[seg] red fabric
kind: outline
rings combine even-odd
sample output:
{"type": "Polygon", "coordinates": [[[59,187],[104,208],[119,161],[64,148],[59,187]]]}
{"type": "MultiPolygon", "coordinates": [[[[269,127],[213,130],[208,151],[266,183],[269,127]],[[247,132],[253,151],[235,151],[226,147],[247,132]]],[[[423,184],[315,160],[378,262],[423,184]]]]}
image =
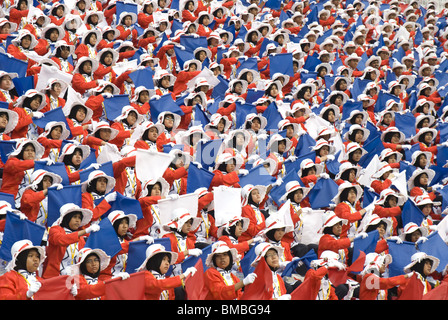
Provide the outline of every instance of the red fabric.
{"type": "Polygon", "coordinates": [[[424,288],[422,282],[418,279],[417,274],[414,273],[414,274],[408,281],[398,298],[398,300],[421,300],[423,296],[423,290],[424,288]]]}
{"type": "Polygon", "coordinates": [[[204,300],[208,293],[208,289],[205,285],[204,273],[202,260],[203,259],[199,258],[195,266],[197,272],[192,276],[187,277],[185,280],[185,289],[188,300],[204,300]]]}
{"type": "Polygon", "coordinates": [[[48,279],[44,279],[41,281],[42,285],[38,292],[34,293],[34,300],[75,300],[74,296],[70,292],[70,287],[68,284],[67,286],[70,276],[66,275],[62,275],[64,276],[60,276],[48,279]]]}
{"type": "Polygon", "coordinates": [[[114,279],[110,279],[105,281],[105,296],[106,300],[146,300],[145,295],[145,272],[137,272],[130,275],[129,279],[123,280],[119,277],[114,279]]]}
{"type": "Polygon", "coordinates": [[[244,290],[241,300],[271,300],[273,292],[273,285],[272,272],[268,266],[264,259],[261,259],[257,265],[254,272],[257,276],[256,280],[251,284],[247,285],[244,290]]]}

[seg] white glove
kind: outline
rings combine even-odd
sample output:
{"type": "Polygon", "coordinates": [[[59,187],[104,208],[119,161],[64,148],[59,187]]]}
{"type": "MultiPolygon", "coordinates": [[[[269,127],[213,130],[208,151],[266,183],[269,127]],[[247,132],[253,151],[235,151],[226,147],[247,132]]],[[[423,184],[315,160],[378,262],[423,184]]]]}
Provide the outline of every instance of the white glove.
{"type": "Polygon", "coordinates": [[[24,213],[20,212],[17,212],[17,216],[18,215],[20,220],[26,220],[27,218],[27,217],[24,213]]]}
{"type": "Polygon", "coordinates": [[[291,300],[291,295],[289,294],[285,294],[281,296],[277,299],[280,300],[291,300]]]}
{"type": "Polygon", "coordinates": [[[171,194],[167,196],[168,199],[175,200],[179,199],[179,196],[176,192],[175,194],[171,194]]]}
{"type": "Polygon", "coordinates": [[[61,184],[56,184],[55,186],[57,190],[62,190],[63,189],[63,185],[61,184]]]}
{"type": "Polygon", "coordinates": [[[189,249],[188,251],[188,255],[189,255],[197,257],[201,255],[202,254],[202,250],[197,248],[193,249],[189,249]]]}
{"type": "Polygon", "coordinates": [[[441,144],[445,147],[448,147],[448,141],[446,141],[441,144]]]}
{"type": "Polygon", "coordinates": [[[393,236],[388,239],[393,240],[395,240],[397,244],[402,244],[403,242],[403,241],[400,237],[396,236],[393,236]]]}
{"type": "Polygon", "coordinates": [[[249,172],[248,170],[244,169],[240,169],[239,172],[240,175],[246,176],[249,172]]]}
{"type": "Polygon", "coordinates": [[[110,98],[114,97],[113,96],[113,94],[108,92],[104,92],[102,93],[103,97],[110,98]]]}
{"type": "Polygon", "coordinates": [[[333,155],[327,155],[327,160],[330,161],[334,161],[335,160],[335,156],[333,155]]]}
{"type": "Polygon", "coordinates": [[[97,163],[91,163],[86,169],[86,170],[92,168],[96,170],[98,170],[101,166],[101,164],[97,163]]]}
{"type": "Polygon", "coordinates": [[[96,232],[100,230],[100,226],[97,224],[92,224],[92,225],[85,229],[86,233],[88,234],[92,232],[96,232]]]}
{"type": "Polygon", "coordinates": [[[259,134],[257,137],[258,140],[266,140],[268,139],[268,135],[265,133],[261,133],[263,134],[259,134]]]}
{"type": "Polygon", "coordinates": [[[44,115],[43,113],[38,111],[34,111],[33,113],[32,111],[32,117],[35,118],[39,119],[45,116],[44,115]]]}
{"type": "Polygon", "coordinates": [[[292,155],[290,156],[289,156],[287,160],[291,160],[289,161],[293,162],[297,160],[297,156],[292,155]]]}
{"type": "Polygon", "coordinates": [[[246,286],[253,283],[256,280],[257,274],[253,273],[251,273],[247,275],[243,280],[244,287],[245,286],[246,286]]]}
{"type": "Polygon", "coordinates": [[[39,290],[42,284],[36,279],[33,280],[29,279],[30,284],[28,290],[26,294],[27,297],[30,298],[39,290]]]}
{"type": "Polygon", "coordinates": [[[411,149],[411,145],[401,145],[402,149],[406,150],[410,150],[411,149]]]}
{"type": "Polygon", "coordinates": [[[278,179],[273,183],[273,186],[279,186],[283,183],[283,179],[280,177],[276,178],[278,179]]]}
{"type": "Polygon", "coordinates": [[[360,238],[364,239],[369,236],[368,235],[366,232],[360,232],[359,234],[354,237],[356,238],[360,238]]]}
{"type": "Polygon", "coordinates": [[[436,184],[432,186],[433,191],[434,190],[438,190],[443,189],[444,186],[440,184],[436,184]]]}
{"type": "Polygon", "coordinates": [[[190,267],[188,268],[187,268],[185,272],[182,274],[186,277],[190,276],[189,275],[193,276],[196,272],[198,270],[194,267],[190,267]]]}
{"type": "Polygon", "coordinates": [[[341,270],[346,270],[345,265],[340,262],[336,260],[330,260],[326,263],[326,267],[329,268],[333,267],[338,269],[341,270]]]}
{"type": "Polygon", "coordinates": [[[47,160],[46,163],[47,166],[51,166],[52,165],[56,163],[52,160],[47,160]]]}
{"type": "Polygon", "coordinates": [[[70,290],[70,293],[74,296],[76,296],[78,293],[78,289],[76,284],[73,284],[70,290]]]}
{"type": "Polygon", "coordinates": [[[326,173],[321,173],[320,176],[320,178],[327,179],[329,179],[330,178],[328,174],[326,173]]]}
{"type": "Polygon", "coordinates": [[[200,169],[204,168],[202,166],[199,162],[192,162],[200,169]]]}
{"type": "Polygon", "coordinates": [[[105,196],[105,200],[109,203],[115,201],[117,197],[116,192],[115,190],[114,192],[112,192],[108,194],[105,196]]]}
{"type": "Polygon", "coordinates": [[[139,240],[143,240],[147,242],[145,243],[149,245],[153,243],[154,243],[154,238],[148,235],[143,235],[145,236],[141,236],[140,235],[139,240]]]}
{"type": "Polygon", "coordinates": [[[123,280],[125,280],[129,278],[130,277],[129,273],[125,272],[119,272],[118,274],[113,277],[114,278],[119,278],[119,277],[123,280]]]}
{"type": "Polygon", "coordinates": [[[255,243],[259,242],[263,242],[264,240],[264,238],[260,236],[257,236],[253,238],[254,242],[255,243]]]}
{"type": "Polygon", "coordinates": [[[427,241],[428,239],[427,237],[421,236],[416,242],[416,244],[421,243],[423,243],[427,241]]]}

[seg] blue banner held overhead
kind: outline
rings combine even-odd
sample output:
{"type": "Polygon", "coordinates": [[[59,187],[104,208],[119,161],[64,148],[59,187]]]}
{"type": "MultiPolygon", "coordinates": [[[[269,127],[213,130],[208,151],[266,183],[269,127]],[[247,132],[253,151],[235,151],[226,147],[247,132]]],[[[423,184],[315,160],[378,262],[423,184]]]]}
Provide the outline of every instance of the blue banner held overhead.
{"type": "Polygon", "coordinates": [[[188,170],[187,183],[187,193],[192,193],[199,188],[205,188],[209,189],[212,180],[214,176],[214,174],[208,170],[198,167],[195,163],[190,163],[188,170]]]}
{"type": "MultiPolygon", "coordinates": [[[[139,240],[137,241],[131,241],[129,244],[128,258],[126,268],[126,272],[130,274],[137,272],[137,270],[142,264],[145,260],[146,256],[146,251],[149,246],[144,240],[139,240]]],[[[171,251],[171,244],[169,238],[159,238],[154,240],[154,244],[160,244],[164,247],[166,251],[171,251]]]]}
{"type": "Polygon", "coordinates": [[[108,256],[113,257],[122,250],[122,248],[117,234],[109,219],[105,218],[99,222],[100,229],[96,232],[90,233],[86,241],[85,246],[92,249],[100,249],[104,251],[108,256]]]}
{"type": "Polygon", "coordinates": [[[81,185],[70,185],[64,186],[60,191],[55,187],[48,188],[48,192],[47,196],[48,200],[47,222],[47,226],[52,226],[55,221],[60,217],[60,209],[64,204],[69,203],[73,203],[82,208],[82,192],[81,185]]]}
{"type": "Polygon", "coordinates": [[[129,95],[127,94],[118,94],[120,95],[115,95],[111,97],[105,97],[103,102],[105,114],[106,118],[110,121],[114,121],[117,117],[121,115],[123,107],[128,105],[130,104],[129,95]]]}

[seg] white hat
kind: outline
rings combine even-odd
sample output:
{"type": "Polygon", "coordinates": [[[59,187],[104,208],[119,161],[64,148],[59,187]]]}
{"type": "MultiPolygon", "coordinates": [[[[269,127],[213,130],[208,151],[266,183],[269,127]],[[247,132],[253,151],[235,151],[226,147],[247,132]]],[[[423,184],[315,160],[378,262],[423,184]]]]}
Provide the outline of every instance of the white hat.
{"type": "Polygon", "coordinates": [[[258,190],[261,196],[261,200],[262,202],[266,194],[267,188],[267,187],[262,185],[258,185],[246,184],[242,189],[242,206],[244,206],[248,204],[249,197],[251,192],[256,189],[258,190]]]}
{"type": "Polygon", "coordinates": [[[361,169],[361,167],[350,162],[343,162],[339,167],[339,171],[334,179],[337,180],[341,179],[342,174],[348,170],[352,170],[351,169],[355,170],[355,175],[356,179],[359,177],[361,169]]]}
{"type": "Polygon", "coordinates": [[[316,174],[314,175],[319,175],[324,172],[324,166],[320,164],[316,164],[312,159],[307,158],[307,159],[302,160],[300,164],[300,168],[298,172],[298,176],[301,177],[303,177],[302,176],[304,169],[309,169],[307,168],[315,167],[316,171],[316,174]]]}
{"type": "Polygon", "coordinates": [[[275,246],[269,243],[264,242],[259,244],[255,247],[255,253],[256,257],[252,263],[251,264],[252,267],[255,267],[258,263],[264,257],[268,250],[272,249],[276,251],[277,251],[279,257],[283,256],[284,248],[280,246],[275,246]]]}
{"type": "Polygon", "coordinates": [[[397,198],[397,205],[400,206],[404,205],[407,199],[407,195],[404,195],[390,188],[385,188],[387,189],[382,190],[380,194],[380,199],[375,203],[382,206],[387,198],[387,197],[392,196],[397,198]]]}
{"type": "Polygon", "coordinates": [[[323,223],[321,230],[325,229],[325,228],[334,226],[335,225],[340,222],[344,225],[348,224],[348,220],[339,218],[333,211],[327,211],[322,215],[323,223]]]}
{"type": "Polygon", "coordinates": [[[281,200],[286,200],[289,194],[290,194],[298,190],[302,190],[303,194],[303,197],[304,199],[309,192],[311,188],[305,187],[300,184],[299,181],[295,180],[293,180],[286,183],[285,188],[285,193],[281,198],[281,200]]]}
{"type": "MultiPolygon", "coordinates": [[[[36,95],[40,96],[41,98],[41,103],[37,110],[38,111],[45,107],[46,105],[46,97],[44,93],[36,90],[34,89],[29,89],[22,95],[17,99],[16,103],[16,107],[23,107],[23,104],[26,98],[30,98],[35,96],[36,95]]],[[[2,76],[2,72],[0,70],[0,77],[2,76]]]]}
{"type": "Polygon", "coordinates": [[[427,168],[422,169],[420,168],[416,168],[413,172],[411,176],[411,177],[408,178],[408,190],[412,190],[413,189],[415,185],[414,182],[417,177],[424,173],[426,173],[428,177],[428,184],[429,186],[432,180],[435,176],[435,171],[431,169],[427,168]]]}
{"type": "Polygon", "coordinates": [[[21,141],[20,139],[16,145],[16,147],[10,154],[9,152],[8,157],[15,156],[19,155],[22,151],[23,147],[28,144],[32,144],[34,146],[35,150],[35,160],[40,160],[43,155],[45,151],[45,148],[36,140],[22,139],[21,141]]]}
{"type": "Polygon", "coordinates": [[[5,128],[2,133],[5,134],[7,134],[14,130],[18,122],[19,118],[18,114],[13,110],[5,109],[7,108],[2,108],[1,110],[0,108],[0,113],[6,113],[8,116],[8,122],[5,128]]]}
{"type": "Polygon", "coordinates": [[[92,181],[98,178],[106,178],[107,180],[107,184],[105,194],[106,194],[112,191],[112,190],[115,186],[116,181],[114,177],[108,176],[107,174],[100,170],[94,170],[89,174],[87,179],[86,181],[82,183],[82,192],[86,192],[87,187],[89,186],[92,181]]]}
{"type": "Polygon", "coordinates": [[[250,222],[249,218],[240,216],[233,216],[229,221],[222,225],[218,227],[217,234],[217,235],[219,239],[223,234],[223,232],[225,229],[228,233],[230,228],[240,222],[242,223],[242,232],[244,232],[247,230],[250,223],[250,222]]]}
{"type": "Polygon", "coordinates": [[[339,204],[340,202],[340,197],[342,192],[347,189],[354,188],[356,191],[357,197],[355,201],[355,203],[360,199],[363,194],[363,190],[361,186],[358,184],[353,184],[349,182],[344,182],[338,187],[338,191],[337,195],[331,200],[336,204],[339,204]]]}
{"type": "Polygon", "coordinates": [[[237,249],[228,247],[227,243],[223,241],[218,241],[214,242],[211,249],[211,253],[209,254],[208,255],[205,262],[206,266],[211,267],[213,267],[213,256],[216,254],[224,253],[229,252],[232,256],[232,258],[233,262],[237,262],[239,260],[238,253],[237,249]]]}
{"type": "Polygon", "coordinates": [[[286,146],[285,151],[286,152],[290,150],[292,146],[292,141],[288,138],[276,133],[277,134],[272,135],[268,143],[267,149],[271,149],[274,143],[277,143],[281,141],[285,141],[286,142],[286,146]]]}
{"type": "Polygon", "coordinates": [[[67,203],[60,207],[60,217],[54,222],[53,226],[56,225],[60,225],[64,217],[68,214],[72,212],[80,212],[82,215],[82,220],[80,226],[81,227],[87,225],[91,220],[93,216],[93,214],[91,210],[82,208],[77,205],[73,203],[67,203]]]}
{"type": "Polygon", "coordinates": [[[26,186],[26,188],[30,188],[36,191],[36,188],[38,184],[42,181],[45,176],[48,176],[52,178],[52,184],[51,186],[62,183],[62,178],[58,175],[52,172],[47,171],[42,169],[34,170],[31,176],[31,183],[26,186]]]}
{"type": "Polygon", "coordinates": [[[74,274],[81,274],[80,267],[81,265],[88,256],[92,254],[96,254],[99,257],[100,261],[100,271],[101,271],[107,268],[109,264],[111,259],[102,249],[96,248],[92,249],[87,247],[84,247],[78,251],[75,257],[74,262],[75,262],[72,269],[74,274]]]}
{"type": "Polygon", "coordinates": [[[373,273],[379,276],[380,274],[380,269],[384,264],[384,266],[388,266],[393,260],[391,255],[390,254],[386,254],[384,255],[373,252],[367,254],[365,259],[363,272],[360,272],[364,275],[366,274],[373,273]]]}
{"type": "Polygon", "coordinates": [[[146,270],[146,265],[149,259],[153,257],[155,255],[161,253],[168,253],[170,257],[170,265],[174,265],[178,258],[178,254],[175,252],[167,251],[163,245],[156,243],[154,243],[147,248],[145,253],[146,255],[145,259],[141,265],[137,268],[137,271],[141,271],[146,270]]]}
{"type": "Polygon", "coordinates": [[[44,247],[40,246],[34,246],[30,240],[24,239],[26,240],[20,240],[14,243],[11,248],[11,254],[12,258],[9,262],[5,269],[9,271],[13,270],[16,265],[16,260],[19,254],[25,250],[34,249],[36,249],[39,253],[40,257],[39,264],[40,265],[45,261],[46,257],[45,251],[44,247]]]}
{"type": "Polygon", "coordinates": [[[156,179],[151,179],[142,183],[142,190],[140,195],[140,199],[147,196],[151,196],[148,194],[148,186],[153,185],[157,184],[155,183],[160,183],[161,185],[161,196],[163,197],[168,195],[170,187],[169,183],[162,177],[160,177],[156,179]]]}
{"type": "Polygon", "coordinates": [[[216,161],[215,168],[216,169],[222,164],[234,159],[236,163],[235,164],[235,170],[237,170],[241,167],[244,162],[244,160],[241,155],[237,154],[233,154],[228,152],[222,152],[218,157],[216,161]]]}
{"type": "Polygon", "coordinates": [[[437,268],[440,262],[441,261],[437,258],[433,256],[428,255],[424,252],[416,252],[418,253],[414,253],[411,257],[411,263],[410,263],[403,268],[405,269],[403,269],[405,273],[409,273],[412,271],[411,268],[418,263],[419,263],[425,260],[425,259],[429,259],[432,263],[432,267],[430,271],[430,274],[434,272],[437,268]]]}
{"type": "Polygon", "coordinates": [[[101,121],[94,123],[94,127],[91,133],[90,132],[90,136],[94,136],[96,132],[102,129],[107,129],[111,130],[111,135],[109,141],[112,140],[118,135],[119,131],[116,129],[111,127],[108,122],[104,121],[101,121]]]}
{"type": "Polygon", "coordinates": [[[405,240],[406,236],[406,235],[411,234],[416,231],[419,230],[420,230],[422,236],[425,237],[428,235],[428,229],[424,226],[419,226],[415,223],[413,222],[409,222],[404,226],[403,231],[399,236],[400,239],[405,240]]]}
{"type": "Polygon", "coordinates": [[[50,138],[49,135],[53,128],[59,126],[63,129],[62,130],[61,136],[59,140],[65,140],[69,137],[70,133],[70,130],[66,127],[66,123],[62,121],[49,121],[45,126],[45,130],[42,134],[43,137],[47,137],[50,138]]]}
{"type": "Polygon", "coordinates": [[[123,211],[119,210],[114,210],[109,213],[108,218],[112,225],[117,221],[122,219],[127,218],[129,219],[129,228],[135,228],[137,219],[137,216],[134,214],[125,214],[123,211]]]}
{"type": "Polygon", "coordinates": [[[200,224],[202,220],[199,218],[193,215],[185,208],[180,207],[182,208],[177,208],[173,210],[172,215],[173,218],[167,223],[162,226],[162,227],[165,231],[169,231],[173,228],[180,232],[185,223],[191,219],[193,220],[192,227],[191,225],[191,230],[196,230],[197,228],[200,224]]]}

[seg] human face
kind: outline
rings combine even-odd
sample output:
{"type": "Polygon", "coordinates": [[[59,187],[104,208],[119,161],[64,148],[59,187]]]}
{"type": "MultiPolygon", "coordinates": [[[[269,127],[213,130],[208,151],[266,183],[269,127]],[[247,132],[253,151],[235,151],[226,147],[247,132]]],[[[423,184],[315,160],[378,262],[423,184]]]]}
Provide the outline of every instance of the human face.
{"type": "Polygon", "coordinates": [[[161,81],[161,86],[164,88],[168,88],[170,84],[170,78],[167,76],[166,76],[162,78],[161,81]]]}
{"type": "Polygon", "coordinates": [[[69,47],[65,46],[61,46],[60,49],[60,53],[61,57],[65,59],[68,58],[69,54],[70,54],[70,50],[69,47]]]}
{"type": "Polygon", "coordinates": [[[243,225],[241,221],[240,221],[236,223],[235,228],[235,236],[238,238],[243,232],[243,225]]]}
{"type": "Polygon", "coordinates": [[[334,123],[336,119],[335,118],[335,114],[333,110],[331,110],[328,112],[327,119],[330,123],[334,123]]]}
{"type": "Polygon", "coordinates": [[[260,203],[262,199],[261,200],[261,195],[258,189],[254,189],[250,194],[251,197],[253,202],[256,202],[254,203],[258,204],[260,203]]]}
{"type": "Polygon", "coordinates": [[[61,139],[62,131],[63,131],[61,126],[57,126],[53,128],[50,133],[50,138],[55,140],[59,140],[61,139]]]}
{"type": "Polygon", "coordinates": [[[232,160],[231,162],[227,163],[226,166],[226,172],[229,173],[234,171],[236,167],[236,166],[232,160]]]}
{"type": "Polygon", "coordinates": [[[424,140],[425,144],[431,144],[432,140],[432,133],[428,132],[429,133],[425,133],[424,136],[424,140]]]}
{"type": "Polygon", "coordinates": [[[243,146],[245,141],[244,136],[243,134],[237,134],[236,137],[236,145],[239,146],[243,146]]]}
{"type": "Polygon", "coordinates": [[[23,160],[34,160],[35,158],[35,149],[33,145],[30,144],[26,146],[25,147],[23,150],[23,160]]]}
{"type": "Polygon", "coordinates": [[[279,93],[279,89],[278,91],[277,85],[273,84],[270,89],[270,95],[274,97],[278,95],[279,93]]]}
{"type": "Polygon", "coordinates": [[[431,204],[427,204],[421,208],[421,210],[424,215],[424,216],[428,216],[432,211],[432,206],[431,204]]]}
{"type": "Polygon", "coordinates": [[[0,81],[0,88],[4,90],[8,90],[11,86],[13,82],[12,81],[11,77],[8,75],[6,75],[2,77],[0,81]]]}
{"type": "Polygon", "coordinates": [[[286,148],[286,143],[283,139],[282,141],[278,142],[278,153],[282,154],[283,153],[285,152],[286,148]]]}
{"type": "Polygon", "coordinates": [[[160,196],[161,194],[161,186],[160,188],[159,184],[155,184],[151,190],[151,192],[150,196],[160,196]]]}
{"type": "Polygon", "coordinates": [[[396,207],[398,202],[396,197],[394,196],[389,196],[387,200],[388,203],[390,207],[396,207]]]}
{"type": "Polygon", "coordinates": [[[89,61],[85,62],[84,61],[82,68],[83,72],[87,73],[85,74],[90,74],[92,71],[92,63],[89,61]]]}
{"type": "Polygon", "coordinates": [[[157,128],[153,127],[148,130],[148,135],[147,135],[149,140],[153,142],[155,142],[156,141],[158,136],[158,132],[157,128]]]}
{"type": "Polygon", "coordinates": [[[272,268],[276,269],[280,267],[280,260],[277,251],[274,249],[269,249],[265,255],[265,259],[267,264],[272,268]]]}
{"type": "Polygon", "coordinates": [[[424,264],[423,272],[425,276],[427,276],[431,274],[432,264],[433,263],[429,260],[426,260],[424,264]]]}
{"type": "Polygon", "coordinates": [[[40,260],[40,256],[37,250],[33,249],[30,249],[28,252],[26,260],[26,268],[29,273],[33,273],[37,271],[39,267],[40,260]]]}
{"type": "Polygon", "coordinates": [[[299,189],[300,190],[296,190],[294,194],[293,199],[295,203],[300,203],[302,201],[303,197],[303,191],[299,189]]]}
{"type": "Polygon", "coordinates": [[[362,142],[362,141],[364,137],[364,132],[362,130],[358,130],[355,135],[355,142],[359,143],[362,142]]]}
{"type": "Polygon", "coordinates": [[[305,100],[309,100],[311,97],[311,90],[309,89],[307,89],[304,94],[304,98],[305,100]]]}
{"type": "Polygon", "coordinates": [[[168,256],[164,256],[164,257],[161,262],[159,269],[162,275],[167,273],[170,266],[170,258],[168,256]]]}
{"type": "Polygon", "coordinates": [[[189,220],[185,222],[181,229],[182,233],[187,234],[191,231],[192,223],[193,223],[193,219],[189,219],[189,220]]]}
{"type": "Polygon", "coordinates": [[[135,124],[137,120],[137,113],[133,111],[130,111],[126,119],[128,124],[131,126],[135,124]]]}
{"type": "Polygon", "coordinates": [[[62,87],[60,83],[56,83],[52,85],[51,90],[51,94],[55,97],[59,97],[59,95],[60,95],[62,91],[62,87]]]}
{"type": "Polygon", "coordinates": [[[100,260],[96,254],[91,254],[84,260],[86,268],[86,271],[91,274],[94,274],[98,272],[100,268],[100,260]]]}
{"type": "Polygon", "coordinates": [[[117,230],[118,235],[122,237],[125,236],[129,229],[129,223],[127,218],[122,218],[124,219],[121,219],[119,224],[117,230]]]}
{"type": "Polygon", "coordinates": [[[222,119],[218,122],[217,126],[217,130],[220,132],[223,132],[224,128],[225,130],[225,125],[226,123],[224,119],[222,119]]]}
{"type": "Polygon", "coordinates": [[[359,162],[359,159],[360,161],[362,155],[362,151],[359,149],[353,152],[353,156],[352,158],[355,162],[359,162]]]}
{"type": "Polygon", "coordinates": [[[132,18],[131,16],[127,16],[125,17],[124,18],[124,22],[123,20],[124,25],[128,26],[127,27],[131,26],[132,22],[132,18]]]}
{"type": "Polygon", "coordinates": [[[42,180],[43,190],[47,190],[53,183],[53,181],[52,177],[48,176],[44,176],[42,180]]]}
{"type": "Polygon", "coordinates": [[[334,235],[339,236],[342,232],[342,222],[339,222],[332,227],[332,231],[334,235]]]}
{"type": "Polygon", "coordinates": [[[79,213],[77,213],[73,215],[69,222],[69,228],[72,230],[78,230],[81,224],[82,220],[82,215],[79,213]]]}
{"type": "Polygon", "coordinates": [[[291,125],[290,125],[286,127],[286,136],[291,139],[293,137],[294,133],[294,127],[291,125]]]}
{"type": "Polygon", "coordinates": [[[215,263],[217,268],[225,269],[225,268],[229,266],[230,262],[230,258],[228,253],[219,253],[215,254],[215,263]]]}
{"type": "Polygon", "coordinates": [[[349,173],[349,182],[354,182],[356,178],[356,171],[353,169],[351,169],[349,173]]]}
{"type": "Polygon", "coordinates": [[[348,192],[347,200],[351,203],[354,203],[356,201],[357,195],[356,191],[352,189],[348,192]]]}
{"type": "Polygon", "coordinates": [[[164,126],[169,129],[172,128],[173,128],[174,124],[174,116],[172,115],[166,115],[164,119],[164,126]]]}
{"type": "Polygon", "coordinates": [[[106,66],[110,66],[112,64],[113,60],[113,58],[112,53],[109,52],[105,54],[104,57],[103,61],[106,66]]]}
{"type": "Polygon", "coordinates": [[[147,91],[142,91],[139,95],[139,102],[143,104],[149,101],[149,92],[147,91]]]}
{"type": "Polygon", "coordinates": [[[242,87],[241,83],[236,83],[234,87],[234,90],[236,94],[241,94],[243,89],[243,85],[242,87]]]}
{"type": "Polygon", "coordinates": [[[280,229],[276,229],[276,231],[275,231],[273,236],[274,238],[274,240],[279,241],[282,239],[285,234],[285,228],[278,228],[280,229]]]}
{"type": "Polygon", "coordinates": [[[86,116],[86,110],[83,108],[79,108],[76,113],[75,115],[75,119],[79,122],[81,122],[85,120],[86,116]]]}
{"type": "Polygon", "coordinates": [[[96,190],[100,193],[105,193],[107,188],[107,178],[103,177],[101,177],[96,179],[96,190]]]}
{"type": "Polygon", "coordinates": [[[112,129],[100,129],[99,132],[99,136],[101,140],[106,141],[106,142],[110,140],[112,131],[110,130],[112,129]]]}
{"type": "Polygon", "coordinates": [[[320,150],[319,152],[320,156],[327,156],[329,153],[329,147],[327,146],[323,146],[320,150]]]}
{"type": "Polygon", "coordinates": [[[5,129],[8,123],[8,115],[6,113],[2,113],[1,115],[0,113],[0,129],[5,129]]]}
{"type": "Polygon", "coordinates": [[[251,129],[256,132],[258,132],[259,131],[261,127],[261,123],[259,119],[257,118],[255,118],[251,123],[251,129]]]}
{"type": "Polygon", "coordinates": [[[422,185],[428,185],[429,179],[427,174],[425,173],[424,173],[420,175],[419,179],[419,183],[422,185]]]}
{"type": "Polygon", "coordinates": [[[81,152],[79,150],[75,150],[72,157],[72,161],[73,165],[78,166],[82,163],[83,158],[81,152]]]}
{"type": "Polygon", "coordinates": [[[59,36],[59,32],[57,30],[53,30],[50,34],[49,37],[50,41],[54,42],[57,41],[57,40],[59,36]]]}
{"type": "Polygon", "coordinates": [[[0,34],[10,34],[11,27],[9,23],[5,23],[0,29],[0,34]]]}

